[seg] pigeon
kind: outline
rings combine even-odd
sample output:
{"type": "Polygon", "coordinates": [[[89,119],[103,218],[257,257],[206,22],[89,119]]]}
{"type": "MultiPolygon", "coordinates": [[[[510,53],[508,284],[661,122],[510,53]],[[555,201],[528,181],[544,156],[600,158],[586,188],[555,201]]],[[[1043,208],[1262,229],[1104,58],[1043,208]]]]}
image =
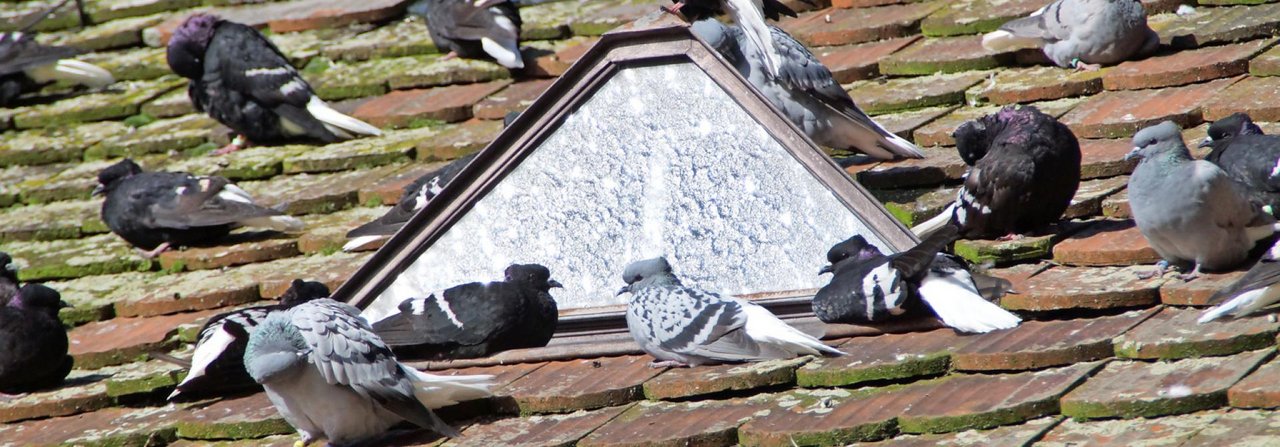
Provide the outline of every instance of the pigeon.
{"type": "Polygon", "coordinates": [[[522,22],[517,4],[509,0],[421,0],[409,8],[411,13],[425,17],[428,23],[429,36],[437,47],[449,51],[445,59],[454,57],[477,58],[486,54],[500,64],[510,69],[522,69],[524,65],[519,45],[522,22]]]}
{"type": "Polygon", "coordinates": [[[491,396],[493,376],[439,376],[424,373],[398,362],[389,347],[381,341],[355,307],[326,298],[306,302],[289,309],[273,313],[250,335],[244,357],[244,364],[250,376],[262,386],[282,417],[300,433],[303,446],[318,438],[326,438],[331,445],[346,445],[376,441],[392,426],[403,421],[455,438],[460,434],[434,414],[431,409],[491,396]]]}
{"type": "MultiPolygon", "coordinates": [[[[55,81],[63,81],[95,88],[101,88],[116,82],[112,74],[96,65],[70,59],[81,51],[70,47],[44,45],[37,42],[31,29],[53,12],[66,4],[66,0],[37,15],[28,23],[17,30],[0,34],[0,106],[10,107],[20,95],[36,91],[44,84],[55,81]]],[[[83,5],[78,1],[83,19],[83,5]]]]}
{"type": "Polygon", "coordinates": [[[1280,301],[1280,244],[1274,244],[1255,265],[1250,268],[1244,275],[1227,287],[1218,291],[1209,299],[1209,303],[1220,303],[1203,312],[1197,323],[1204,324],[1226,316],[1240,317],[1250,314],[1280,301]]]}
{"type": "Polygon", "coordinates": [[[917,146],[885,129],[864,113],[823,64],[803,45],[783,30],[773,26],[768,26],[774,50],[783,58],[779,76],[767,74],[764,65],[764,55],[747,41],[747,35],[740,26],[726,25],[714,19],[703,19],[692,24],[691,30],[714,48],[781,112],[815,142],[832,148],[857,150],[878,159],[911,158],[924,158],[923,154],[917,146]]]}
{"type": "MultiPolygon", "coordinates": [[[[780,76],[782,67],[786,62],[773,42],[773,33],[767,28],[765,17],[777,21],[783,15],[796,17],[796,12],[778,0],[672,0],[674,7],[665,9],[670,12],[682,14],[692,22],[709,18],[726,11],[734,22],[743,29],[746,39],[754,49],[753,53],[762,55],[762,64],[769,75],[776,77],[780,76]]],[[[814,2],[802,0],[810,4],[814,2]]]]}
{"type": "Polygon", "coordinates": [[[99,184],[92,194],[105,196],[102,208],[102,217],[111,231],[143,251],[142,256],[151,258],[170,248],[212,242],[227,235],[234,226],[258,227],[287,232],[301,231],[304,226],[302,221],[275,210],[257,205],[248,194],[225,178],[216,176],[200,177],[181,172],[146,172],[130,159],[124,159],[100,172],[98,176],[99,184]]]}
{"type": "Polygon", "coordinates": [[[0,252],[0,306],[6,305],[11,297],[17,294],[19,288],[18,269],[17,265],[9,254],[4,252],[0,252]]]}
{"type": "Polygon", "coordinates": [[[1134,148],[1124,159],[1141,159],[1128,182],[1129,203],[1136,225],[1152,247],[1163,259],[1154,271],[1140,276],[1147,277],[1163,274],[1167,266],[1193,264],[1195,269],[1181,278],[1188,281],[1196,277],[1202,269],[1222,271],[1239,266],[1257,242],[1270,236],[1277,230],[1275,219],[1261,210],[1259,205],[1250,201],[1243,187],[1217,166],[1207,161],[1193,159],[1183,142],[1179,126],[1169,120],[1138,131],[1133,138],[1134,148]]]}
{"type": "Polygon", "coordinates": [[[1041,46],[1045,54],[1055,65],[1095,71],[1102,65],[1112,65],[1137,57],[1143,57],[1155,51],[1159,45],[1159,36],[1147,24],[1146,12],[1141,2],[1132,0],[1058,0],[1026,17],[1007,22],[998,29],[983,36],[982,45],[989,51],[1004,52],[1031,45],[1041,46]]]}
{"type": "Polygon", "coordinates": [[[66,331],[58,317],[59,310],[68,305],[61,301],[59,292],[40,284],[27,283],[0,310],[0,393],[15,394],[49,388],[61,384],[72,368],[73,360],[67,353],[69,344],[66,331]]]}
{"type": "Polygon", "coordinates": [[[545,346],[553,336],[558,320],[557,305],[548,290],[563,286],[551,279],[548,268],[537,264],[514,264],[505,269],[505,281],[485,283],[476,282],[459,285],[423,298],[406,299],[399,306],[399,312],[373,324],[374,332],[399,353],[430,359],[450,359],[483,357],[504,350],[545,346]]]}
{"type": "Polygon", "coordinates": [[[786,324],[762,306],[738,298],[726,297],[714,292],[684,286],[675,275],[664,256],[632,263],[625,268],[623,278],[627,284],[617,294],[631,293],[626,313],[626,321],[630,333],[643,350],[659,360],[652,367],[689,366],[727,362],[757,361],[792,358],[801,355],[843,355],[843,353],[786,324]]]}
{"type": "Polygon", "coordinates": [[[1269,213],[1280,211],[1280,136],[1267,136],[1245,113],[1237,113],[1213,122],[1208,131],[1208,136],[1198,147],[1212,147],[1205,159],[1217,165],[1233,179],[1245,186],[1251,200],[1263,204],[1269,213]]]}
{"type": "MultiPolygon", "coordinates": [[[[189,79],[188,93],[196,110],[205,112],[253,143],[276,144],[305,140],[329,143],[352,138],[359,135],[381,135],[378,128],[334,110],[314,93],[312,89],[274,44],[253,28],[206,14],[194,14],[186,19],[175,31],[168,44],[166,57],[170,68],[177,74],[189,79]]],[[[217,151],[224,154],[239,149],[243,144],[235,142],[217,151]]]]}
{"type": "Polygon", "coordinates": [[[273,312],[291,308],[299,304],[316,299],[329,297],[330,290],[323,283],[294,279],[289,289],[281,296],[278,304],[253,307],[227,312],[213,317],[200,329],[187,375],[167,399],[174,400],[179,397],[200,396],[259,388],[244,369],[243,357],[249,334],[273,312]]]}
{"type": "Polygon", "coordinates": [[[832,247],[827,254],[829,263],[820,273],[833,273],[831,282],[818,291],[812,302],[813,311],[821,321],[829,323],[873,323],[904,314],[922,300],[945,325],[962,332],[983,333],[1016,327],[1021,321],[1019,317],[990,302],[982,293],[974,278],[982,278],[984,283],[1000,284],[995,290],[997,296],[1009,290],[1010,284],[1004,280],[971,273],[961,259],[940,252],[958,236],[959,228],[949,224],[907,251],[886,256],[858,234],[832,247]]]}
{"type": "Polygon", "coordinates": [[[1067,126],[1032,106],[1006,106],[996,113],[962,124],[953,134],[959,154],[964,162],[970,166],[956,200],[937,216],[912,229],[918,235],[925,235],[949,223],[958,225],[962,237],[973,238],[999,237],[1003,239],[1017,239],[1019,235],[1039,229],[1059,220],[1069,205],[1079,185],[1081,156],[1078,140],[1067,126]]]}
{"type": "Polygon", "coordinates": [[[444,188],[477,154],[473,153],[458,159],[436,170],[423,175],[407,186],[397,204],[382,216],[349,231],[346,235],[349,240],[343,247],[343,251],[355,251],[372,247],[377,242],[385,240],[393,235],[444,188]]]}

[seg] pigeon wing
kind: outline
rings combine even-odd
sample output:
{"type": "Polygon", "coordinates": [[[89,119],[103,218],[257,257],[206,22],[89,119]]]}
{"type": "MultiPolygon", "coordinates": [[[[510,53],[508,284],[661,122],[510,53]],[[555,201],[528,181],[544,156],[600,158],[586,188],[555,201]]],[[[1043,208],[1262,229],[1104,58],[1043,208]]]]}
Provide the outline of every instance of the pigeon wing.
{"type": "Polygon", "coordinates": [[[428,11],[428,25],[445,37],[454,39],[477,40],[484,38],[513,40],[518,38],[517,31],[522,24],[520,17],[513,4],[506,2],[490,7],[477,8],[473,2],[468,0],[446,1],[428,11]],[[501,26],[495,19],[500,13],[512,21],[516,28],[510,29],[501,26]],[[498,8],[502,11],[493,11],[498,8]]]}
{"type": "Polygon", "coordinates": [[[197,177],[187,175],[177,187],[164,193],[149,209],[154,227],[177,228],[203,227],[230,224],[249,218],[276,215],[280,215],[278,211],[257,205],[248,194],[221,176],[197,177]]]}
{"type": "Polygon", "coordinates": [[[460,285],[422,299],[405,300],[399,307],[400,313],[378,322],[373,326],[376,333],[388,344],[393,346],[458,344],[463,345],[476,345],[489,340],[492,336],[505,332],[519,319],[524,310],[524,304],[518,290],[505,282],[490,283],[471,283],[460,285]]]}
{"type": "Polygon", "coordinates": [[[1026,38],[1038,38],[1049,42],[1067,39],[1071,36],[1071,25],[1082,22],[1086,18],[1073,16],[1079,8],[1072,7],[1074,0],[1058,0],[1030,16],[1009,21],[999,27],[1000,30],[1006,31],[1016,36],[1026,38]]]}
{"type": "Polygon", "coordinates": [[[0,39],[0,75],[16,73],[31,67],[43,65],[74,56],[81,52],[71,47],[51,46],[41,45],[32,38],[30,34],[21,33],[16,39],[14,36],[20,33],[5,33],[0,39]]]}
{"type": "Polygon", "coordinates": [[[657,321],[652,324],[654,338],[659,347],[673,352],[722,360],[748,360],[758,358],[760,347],[741,330],[746,323],[746,314],[739,304],[713,293],[682,287],[649,290],[667,295],[660,306],[650,309],[657,321]]]}
{"type": "Polygon", "coordinates": [[[946,225],[931,234],[913,248],[892,257],[891,265],[909,280],[917,281],[927,274],[937,255],[959,236],[959,229],[953,225],[946,225]]]}
{"type": "Polygon", "coordinates": [[[242,93],[267,108],[276,109],[283,105],[290,105],[300,112],[304,110],[313,94],[310,87],[288,60],[272,42],[250,27],[232,22],[221,22],[206,53],[204,83],[209,84],[220,82],[223,87],[242,93]]]}
{"type": "Polygon", "coordinates": [[[987,220],[994,220],[1017,215],[1009,212],[1027,200],[1030,194],[1030,186],[1035,177],[1035,164],[1020,148],[1005,142],[998,141],[988,152],[966,175],[964,184],[959,194],[957,214],[963,213],[963,219],[954,219],[966,229],[1003,227],[1000,223],[987,224],[987,220]]]}
{"type": "Polygon", "coordinates": [[[1227,287],[1216,292],[1209,300],[1207,304],[1216,305],[1221,303],[1228,299],[1250,291],[1261,289],[1280,283],[1280,261],[1264,258],[1257,263],[1240,278],[1227,287]]]}
{"type": "Polygon", "coordinates": [[[1222,170],[1212,163],[1201,160],[1194,160],[1189,163],[1191,174],[1190,184],[1202,188],[1199,192],[1205,203],[1212,208],[1213,222],[1217,227],[1227,229],[1243,229],[1258,216],[1259,210],[1250,202],[1246,199],[1242,186],[1231,178],[1222,170]]]}

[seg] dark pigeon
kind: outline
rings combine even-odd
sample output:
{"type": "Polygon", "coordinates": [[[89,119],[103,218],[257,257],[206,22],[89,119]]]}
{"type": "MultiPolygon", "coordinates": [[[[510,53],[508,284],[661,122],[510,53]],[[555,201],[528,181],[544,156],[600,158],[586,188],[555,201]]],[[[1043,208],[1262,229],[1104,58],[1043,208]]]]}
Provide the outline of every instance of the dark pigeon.
{"type": "Polygon", "coordinates": [[[73,360],[67,353],[69,344],[66,331],[58,317],[59,310],[67,305],[61,301],[59,292],[42,285],[27,283],[0,311],[0,392],[14,394],[49,388],[61,384],[72,368],[73,360]]]}
{"type": "Polygon", "coordinates": [[[522,69],[524,65],[519,46],[519,40],[522,24],[518,6],[511,0],[421,0],[410,7],[410,12],[426,17],[430,37],[437,47],[448,51],[446,58],[456,56],[475,59],[487,55],[500,64],[510,69],[522,69]]]}
{"type": "Polygon", "coordinates": [[[855,236],[832,247],[826,255],[830,264],[821,271],[834,274],[831,282],[817,292],[812,302],[813,310],[820,320],[829,323],[878,323],[906,313],[922,303],[928,306],[944,324],[962,332],[981,333],[1016,327],[1021,319],[987,300],[1008,291],[1009,283],[1003,280],[972,274],[960,259],[941,252],[958,234],[958,228],[947,224],[911,249],[901,253],[885,255],[861,236],[855,236]],[[1000,284],[990,290],[991,296],[984,296],[975,278],[986,284],[1000,284]]]}
{"type": "Polygon", "coordinates": [[[105,195],[101,215],[111,231],[145,252],[144,256],[153,257],[170,248],[209,243],[224,237],[236,226],[256,227],[289,232],[300,231],[304,226],[302,221],[275,210],[257,205],[247,193],[223,177],[199,177],[180,172],[143,172],[141,167],[129,159],[125,159],[99,172],[99,185],[93,195],[105,195]]]}
{"type": "Polygon", "coordinates": [[[396,206],[377,219],[362,225],[348,232],[346,236],[349,240],[343,247],[343,251],[355,251],[369,247],[376,242],[384,240],[393,235],[444,188],[474,157],[474,153],[449,163],[437,170],[428,173],[420,177],[406,187],[396,206]]]}
{"type": "Polygon", "coordinates": [[[482,357],[505,350],[546,346],[554,333],[558,319],[557,306],[549,291],[562,285],[551,279],[548,268],[535,264],[514,264],[505,269],[505,279],[501,282],[462,284],[425,297],[405,300],[399,306],[400,312],[373,324],[374,331],[390,346],[401,352],[430,359],[449,359],[482,357]]]}
{"type": "MultiPolygon", "coordinates": [[[[796,12],[777,0],[692,0],[671,0],[676,5],[668,10],[682,14],[692,22],[713,17],[721,13],[727,13],[737,25],[743,29],[748,40],[761,55],[765,71],[772,76],[779,76],[785,60],[776,50],[772,34],[765,22],[765,17],[777,21],[782,15],[796,17],[796,12]]],[[[806,3],[813,4],[813,2],[805,0],[806,3]]]]}
{"type": "MultiPolygon", "coordinates": [[[[380,129],[334,110],[319,98],[273,43],[253,28],[206,14],[193,14],[176,29],[168,44],[167,61],[174,72],[189,79],[188,93],[196,109],[204,112],[256,144],[277,144],[307,140],[329,143],[352,138],[359,135],[381,135],[380,129]]],[[[218,152],[223,153],[239,149],[240,144],[234,143],[218,152]]]]}
{"type": "Polygon", "coordinates": [[[278,304],[247,308],[224,313],[211,318],[200,330],[187,375],[167,399],[174,400],[180,396],[185,399],[220,395],[261,388],[245,371],[243,357],[249,334],[273,312],[290,308],[305,302],[330,296],[330,290],[322,283],[295,279],[288,290],[280,298],[278,304]]]}
{"type": "MultiPolygon", "coordinates": [[[[38,15],[18,30],[0,34],[0,106],[11,106],[20,95],[36,91],[44,84],[60,80],[100,89],[115,82],[113,76],[103,68],[69,58],[81,53],[76,49],[69,47],[44,45],[37,42],[30,30],[54,11],[66,4],[65,0],[38,15]]],[[[83,5],[78,1],[83,19],[83,5]]]]}
{"type": "Polygon", "coordinates": [[[9,254],[0,251],[0,306],[6,305],[11,298],[16,295],[19,289],[18,270],[17,265],[9,254]]]}
{"type": "Polygon", "coordinates": [[[1225,316],[1242,317],[1264,309],[1280,300],[1280,243],[1273,245],[1256,264],[1237,280],[1225,288],[1219,290],[1207,301],[1216,306],[1204,311],[1197,322],[1201,324],[1216,320],[1225,316]]]}
{"type": "Polygon", "coordinates": [[[998,112],[964,123],[953,133],[960,156],[970,167],[956,201],[936,217],[912,229],[918,235],[925,235],[951,222],[959,227],[961,237],[972,238],[1013,237],[1040,229],[1059,220],[1069,205],[1079,185],[1081,156],[1078,140],[1069,128],[1052,117],[1031,106],[1006,106],[998,112]]]}
{"type": "Polygon", "coordinates": [[[1261,129],[1245,113],[1237,113],[1213,122],[1208,131],[1208,137],[1198,146],[1213,148],[1205,159],[1220,167],[1229,177],[1245,186],[1250,199],[1267,207],[1273,215],[1280,211],[1280,136],[1264,135],[1261,129]]]}

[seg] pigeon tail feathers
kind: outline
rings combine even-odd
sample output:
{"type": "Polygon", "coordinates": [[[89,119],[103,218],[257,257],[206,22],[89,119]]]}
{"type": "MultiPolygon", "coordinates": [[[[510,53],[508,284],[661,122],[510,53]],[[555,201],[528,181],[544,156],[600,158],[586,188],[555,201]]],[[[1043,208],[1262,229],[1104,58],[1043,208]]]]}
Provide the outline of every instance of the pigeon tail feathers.
{"type": "Polygon", "coordinates": [[[765,67],[770,77],[776,78],[780,75],[781,57],[774,45],[771,31],[765,21],[762,10],[751,2],[729,0],[724,2],[729,14],[738,25],[742,27],[749,42],[754,45],[763,56],[765,67]]]}
{"type": "Polygon", "coordinates": [[[499,42],[486,37],[480,39],[483,50],[497,62],[505,67],[509,69],[523,69],[524,65],[518,44],[515,42],[499,42]]]}
{"type": "Polygon", "coordinates": [[[405,373],[412,383],[415,398],[429,409],[436,409],[466,401],[490,397],[495,384],[493,375],[435,375],[422,372],[402,364],[401,368],[405,373]]]}
{"type": "Polygon", "coordinates": [[[305,227],[305,223],[299,219],[291,216],[283,215],[276,215],[274,216],[268,216],[251,218],[240,220],[237,223],[244,226],[260,228],[266,228],[277,231],[284,232],[293,233],[302,231],[305,227]]]}
{"type": "Polygon", "coordinates": [[[926,221],[911,228],[911,231],[916,235],[922,237],[934,233],[951,222],[952,216],[956,207],[956,203],[954,202],[937,215],[926,221]]]}
{"type": "Polygon", "coordinates": [[[370,248],[375,243],[386,239],[390,236],[380,235],[368,235],[366,236],[360,236],[353,238],[343,245],[342,250],[348,252],[363,250],[363,249],[370,248]]]}
{"type": "Polygon", "coordinates": [[[1254,312],[1280,300],[1280,287],[1264,287],[1264,288],[1247,291],[1215,307],[1206,310],[1196,322],[1202,324],[1216,320],[1226,315],[1241,316],[1254,312]]]}
{"type": "Polygon", "coordinates": [[[871,121],[884,136],[884,140],[888,143],[884,148],[896,155],[907,158],[925,158],[924,153],[913,143],[890,132],[878,123],[871,121]]]}
{"type": "Polygon", "coordinates": [[[791,356],[804,354],[811,355],[827,355],[842,356],[844,353],[823,343],[819,340],[800,331],[782,321],[772,313],[761,306],[737,299],[747,317],[743,329],[748,337],[759,344],[784,351],[791,356]]]}
{"type": "Polygon", "coordinates": [[[1024,48],[1037,47],[1043,44],[1043,40],[1037,37],[1020,37],[1011,32],[1001,29],[985,34],[982,40],[982,45],[986,50],[994,52],[1006,52],[1024,48]]]}
{"type": "Polygon", "coordinates": [[[918,289],[920,295],[944,324],[962,332],[977,333],[984,333],[996,330],[1014,328],[1022,321],[1019,317],[986,300],[974,290],[967,274],[942,276],[930,275],[923,280],[918,289]]]}
{"type": "Polygon", "coordinates": [[[114,78],[110,72],[95,65],[72,59],[63,59],[55,62],[27,69],[24,73],[38,83],[42,83],[60,80],[88,86],[92,88],[102,88],[115,82],[114,78]]]}
{"type": "Polygon", "coordinates": [[[333,109],[317,96],[313,95],[306,106],[307,110],[311,115],[324,124],[325,128],[337,135],[348,135],[352,134],[378,136],[382,134],[381,130],[360,120],[341,113],[333,109]]]}

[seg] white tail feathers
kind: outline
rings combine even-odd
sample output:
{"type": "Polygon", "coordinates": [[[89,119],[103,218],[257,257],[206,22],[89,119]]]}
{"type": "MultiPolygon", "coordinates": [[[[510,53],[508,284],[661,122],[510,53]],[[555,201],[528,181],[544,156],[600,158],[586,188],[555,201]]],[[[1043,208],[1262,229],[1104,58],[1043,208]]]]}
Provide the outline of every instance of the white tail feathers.
{"type": "Polygon", "coordinates": [[[302,231],[305,227],[305,223],[299,219],[291,216],[283,215],[276,215],[274,216],[268,216],[245,219],[237,222],[241,225],[250,227],[263,228],[284,232],[297,232],[302,231]]]}
{"type": "Polygon", "coordinates": [[[1020,37],[1008,31],[1002,30],[997,30],[984,35],[982,41],[982,46],[986,49],[993,52],[1005,52],[1025,48],[1037,47],[1043,45],[1043,41],[1038,38],[1020,37]]]}
{"type": "Polygon", "coordinates": [[[495,385],[493,375],[435,375],[422,372],[405,365],[401,365],[401,369],[407,374],[413,385],[415,397],[427,408],[434,409],[456,404],[460,402],[488,397],[492,395],[492,389],[495,385]]]}
{"type": "Polygon", "coordinates": [[[193,380],[204,376],[209,365],[219,358],[235,339],[232,335],[225,330],[219,329],[214,332],[206,342],[198,344],[193,354],[188,374],[173,392],[167,398],[171,400],[180,394],[180,388],[193,380]]]}
{"type": "Polygon", "coordinates": [[[744,328],[747,335],[758,344],[787,353],[791,356],[802,355],[820,355],[824,354],[840,356],[845,353],[824,344],[819,340],[800,331],[782,321],[764,307],[744,301],[738,300],[747,316],[744,328]]]}
{"type": "Polygon", "coordinates": [[[38,83],[60,80],[88,86],[94,88],[101,88],[116,82],[111,73],[95,65],[72,59],[63,59],[56,62],[27,69],[25,73],[38,83]]]}
{"type": "Polygon", "coordinates": [[[781,57],[774,46],[771,31],[765,21],[761,7],[753,1],[736,1],[730,0],[723,2],[729,15],[733,18],[734,22],[742,28],[750,43],[755,45],[764,58],[764,63],[769,75],[773,77],[779,76],[779,68],[781,64],[781,57]]]}
{"type": "Polygon", "coordinates": [[[921,283],[919,290],[921,297],[941,320],[946,325],[962,332],[977,333],[984,333],[996,330],[1014,328],[1022,321],[1019,317],[982,298],[974,287],[968,272],[958,271],[951,275],[929,275],[921,283]]]}
{"type": "Polygon", "coordinates": [[[1215,320],[1227,315],[1237,316],[1243,316],[1261,309],[1280,300],[1280,287],[1273,286],[1247,291],[1213,308],[1206,310],[1196,322],[1203,324],[1215,320]]]}
{"type": "Polygon", "coordinates": [[[377,235],[369,235],[367,236],[360,236],[350,239],[347,243],[343,245],[342,250],[347,252],[363,250],[371,247],[375,243],[387,239],[389,236],[377,235]]]}
{"type": "Polygon", "coordinates": [[[924,153],[915,144],[888,131],[878,124],[879,123],[872,122],[889,136],[885,138],[890,145],[886,149],[899,156],[909,158],[925,158],[924,153]]]}
{"type": "Polygon", "coordinates": [[[500,43],[487,37],[481,38],[482,49],[500,64],[509,69],[522,69],[524,66],[518,43],[514,42],[504,42],[500,43]]]}
{"type": "Polygon", "coordinates": [[[341,113],[333,109],[317,96],[312,96],[307,105],[307,111],[318,120],[322,122],[328,131],[345,138],[351,138],[352,134],[377,136],[382,134],[380,129],[357,119],[341,113]]]}
{"type": "Polygon", "coordinates": [[[911,228],[911,231],[918,236],[923,236],[938,230],[950,222],[954,210],[957,205],[954,202],[943,210],[936,216],[911,228]]]}

